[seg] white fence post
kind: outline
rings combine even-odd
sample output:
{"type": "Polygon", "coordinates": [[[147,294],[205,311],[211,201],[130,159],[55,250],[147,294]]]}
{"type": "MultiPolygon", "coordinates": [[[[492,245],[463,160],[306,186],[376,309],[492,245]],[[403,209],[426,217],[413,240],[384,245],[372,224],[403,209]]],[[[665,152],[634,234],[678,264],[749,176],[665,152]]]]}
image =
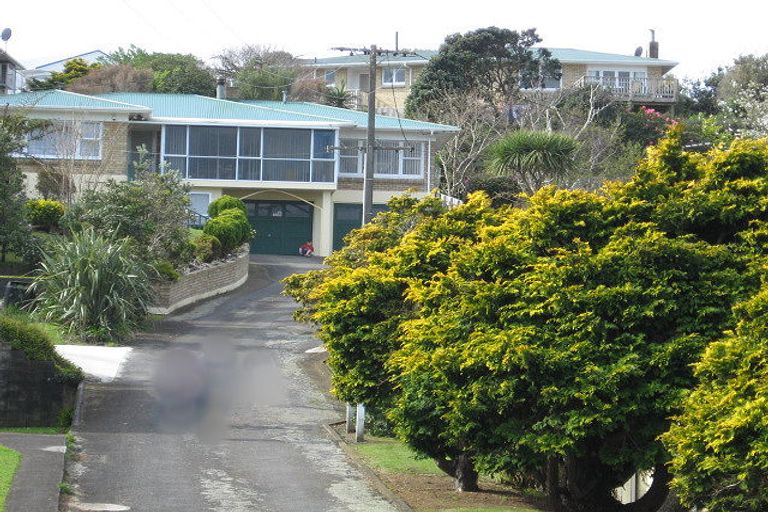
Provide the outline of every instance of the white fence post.
{"type": "Polygon", "coordinates": [[[357,408],[355,432],[355,438],[356,442],[364,442],[365,424],[365,406],[362,404],[357,404],[357,408]]]}
{"type": "Polygon", "coordinates": [[[355,410],[351,403],[347,402],[346,405],[346,432],[351,433],[355,432],[354,420],[355,410]]]}

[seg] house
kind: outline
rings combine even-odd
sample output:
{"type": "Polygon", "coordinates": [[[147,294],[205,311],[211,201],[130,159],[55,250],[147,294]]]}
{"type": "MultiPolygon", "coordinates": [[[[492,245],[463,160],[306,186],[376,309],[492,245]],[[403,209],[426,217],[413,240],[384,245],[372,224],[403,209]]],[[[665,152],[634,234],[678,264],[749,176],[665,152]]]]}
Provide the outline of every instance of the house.
{"type": "MultiPolygon", "coordinates": [[[[665,76],[678,62],[658,59],[658,42],[651,41],[647,56],[625,55],[567,48],[547,48],[561,64],[561,77],[545,79],[544,90],[552,90],[596,84],[614,94],[617,99],[639,105],[667,108],[676,104],[679,85],[676,79],[665,76]]],[[[393,115],[403,111],[405,102],[411,88],[431,58],[437,55],[437,51],[421,50],[407,56],[383,55],[380,59],[376,79],[377,93],[376,98],[377,112],[393,115]]],[[[324,80],[328,86],[343,86],[353,94],[353,108],[366,109],[370,80],[367,55],[341,55],[336,57],[303,60],[302,65],[312,70],[315,78],[324,80]]]]}
{"type": "Polygon", "coordinates": [[[41,81],[49,79],[53,73],[59,73],[64,71],[66,63],[71,60],[79,58],[90,64],[97,63],[108,58],[108,54],[100,50],[94,50],[80,54],[72,56],[38,66],[33,69],[28,69],[24,70],[19,73],[21,79],[20,90],[26,89],[26,85],[33,80],[37,80],[41,81]]]}
{"type": "Polygon", "coordinates": [[[25,69],[19,62],[14,59],[6,52],[0,49],[0,95],[14,94],[19,91],[21,86],[21,79],[20,72],[25,69]]]}
{"type": "MultiPolygon", "coordinates": [[[[300,244],[312,239],[318,255],[328,255],[347,231],[360,224],[362,216],[363,150],[367,124],[366,113],[309,103],[256,101],[242,102],[186,94],[110,93],[91,96],[57,90],[25,93],[4,97],[1,101],[31,117],[52,120],[51,128],[30,138],[25,154],[19,158],[32,196],[40,170],[53,165],[66,169],[80,191],[108,179],[128,180],[136,146],[145,146],[156,163],[165,162],[180,173],[192,186],[191,198],[194,209],[204,215],[210,202],[224,194],[240,197],[247,205],[249,218],[257,234],[252,244],[252,252],[295,255],[300,244]]],[[[432,154],[437,144],[457,127],[383,116],[376,116],[377,145],[374,190],[374,209],[381,209],[390,197],[411,190],[423,196],[433,188],[432,154]]]]}

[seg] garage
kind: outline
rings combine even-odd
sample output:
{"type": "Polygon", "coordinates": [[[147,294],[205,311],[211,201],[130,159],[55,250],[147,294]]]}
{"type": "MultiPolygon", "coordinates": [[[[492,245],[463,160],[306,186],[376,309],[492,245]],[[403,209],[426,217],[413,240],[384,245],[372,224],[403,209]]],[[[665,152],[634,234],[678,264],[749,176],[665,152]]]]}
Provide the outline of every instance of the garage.
{"type": "Polygon", "coordinates": [[[251,243],[251,253],[266,254],[297,255],[299,246],[312,239],[312,228],[313,206],[307,203],[298,201],[245,201],[249,220],[256,234],[251,243]]]}
{"type": "MultiPolygon", "coordinates": [[[[350,203],[335,203],[334,208],[333,241],[333,250],[337,250],[344,246],[343,237],[353,229],[359,228],[362,223],[362,205],[350,203]]],[[[372,208],[374,214],[387,210],[387,205],[383,204],[374,204],[372,208]]]]}

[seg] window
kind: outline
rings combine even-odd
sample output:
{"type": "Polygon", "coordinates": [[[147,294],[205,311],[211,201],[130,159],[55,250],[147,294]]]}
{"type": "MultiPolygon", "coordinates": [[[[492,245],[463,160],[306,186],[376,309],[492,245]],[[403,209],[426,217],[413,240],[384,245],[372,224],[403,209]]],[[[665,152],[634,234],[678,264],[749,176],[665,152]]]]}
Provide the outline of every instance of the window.
{"type": "Polygon", "coordinates": [[[164,127],[163,159],[169,167],[179,170],[184,177],[192,179],[319,182],[333,182],[335,178],[336,155],[335,151],[336,131],[330,130],[204,126],[177,126],[169,125],[164,127]]]}
{"type": "Polygon", "coordinates": [[[399,86],[405,85],[405,75],[406,69],[402,67],[400,68],[386,68],[383,70],[382,81],[384,85],[392,85],[390,86],[401,85],[399,86]]]}
{"type": "MultiPolygon", "coordinates": [[[[419,177],[423,176],[425,151],[423,142],[401,141],[393,141],[378,141],[374,162],[375,175],[382,177],[419,177]]],[[[367,143],[363,140],[342,139],[341,143],[342,147],[340,154],[340,174],[359,175],[363,174],[363,164],[365,155],[362,149],[367,143]]]]}
{"type": "Polygon", "coordinates": [[[559,89],[561,86],[561,79],[558,77],[556,78],[552,76],[544,76],[543,81],[543,87],[546,89],[559,89]]]}
{"type": "Polygon", "coordinates": [[[189,195],[191,203],[190,209],[199,215],[206,216],[208,215],[208,206],[210,202],[210,193],[202,193],[190,192],[189,195]]]}
{"type": "Polygon", "coordinates": [[[40,158],[69,159],[96,160],[101,158],[103,127],[102,123],[92,122],[56,122],[43,130],[36,130],[28,135],[27,154],[40,158]]]}
{"type": "Polygon", "coordinates": [[[326,85],[330,86],[334,86],[336,81],[336,71],[334,70],[327,70],[324,74],[324,78],[326,85]]]}

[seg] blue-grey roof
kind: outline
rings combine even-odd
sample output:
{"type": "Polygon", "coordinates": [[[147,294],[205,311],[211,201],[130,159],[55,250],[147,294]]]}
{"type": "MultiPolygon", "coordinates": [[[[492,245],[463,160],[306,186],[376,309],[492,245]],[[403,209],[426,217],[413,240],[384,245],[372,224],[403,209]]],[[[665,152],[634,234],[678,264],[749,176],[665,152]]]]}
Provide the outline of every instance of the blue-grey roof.
{"type": "MultiPolygon", "coordinates": [[[[553,57],[564,63],[583,64],[617,64],[674,67],[678,63],[673,61],[652,58],[584,50],[569,48],[551,48],[546,48],[552,53],[553,57]]],[[[365,55],[341,55],[333,57],[302,60],[303,64],[314,67],[336,66],[341,67],[367,64],[369,57],[365,55]]],[[[419,50],[415,56],[389,56],[380,58],[382,62],[402,63],[415,62],[426,62],[439,52],[432,50],[419,50]]]]}
{"type": "MultiPolygon", "coordinates": [[[[247,100],[242,103],[274,109],[341,122],[351,123],[361,128],[368,128],[368,114],[365,112],[307,102],[290,102],[247,100]]],[[[408,131],[424,131],[445,132],[458,131],[457,127],[447,125],[381,115],[376,115],[376,129],[397,130],[402,129],[408,131]]]]}
{"type": "Polygon", "coordinates": [[[0,106],[22,107],[39,109],[78,110],[87,110],[119,112],[123,111],[134,112],[147,112],[147,107],[134,103],[117,100],[107,99],[60,90],[45,90],[0,96],[0,106]]]}

